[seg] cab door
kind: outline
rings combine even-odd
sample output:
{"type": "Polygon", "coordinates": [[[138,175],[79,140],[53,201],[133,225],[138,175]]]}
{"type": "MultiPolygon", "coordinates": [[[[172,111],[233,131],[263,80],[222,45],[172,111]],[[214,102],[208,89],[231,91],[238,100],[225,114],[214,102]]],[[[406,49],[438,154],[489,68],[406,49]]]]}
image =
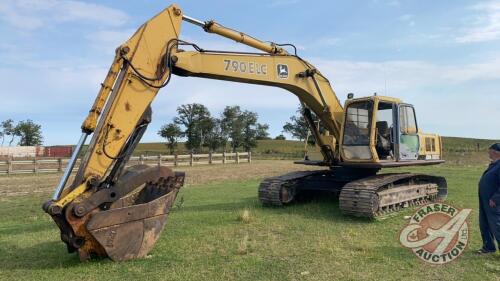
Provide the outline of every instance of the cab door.
{"type": "Polygon", "coordinates": [[[419,153],[419,145],[418,128],[415,111],[412,105],[408,104],[399,104],[395,113],[395,120],[397,120],[397,126],[393,129],[395,130],[394,134],[396,137],[395,144],[397,159],[398,161],[411,160],[417,160],[419,153]]]}

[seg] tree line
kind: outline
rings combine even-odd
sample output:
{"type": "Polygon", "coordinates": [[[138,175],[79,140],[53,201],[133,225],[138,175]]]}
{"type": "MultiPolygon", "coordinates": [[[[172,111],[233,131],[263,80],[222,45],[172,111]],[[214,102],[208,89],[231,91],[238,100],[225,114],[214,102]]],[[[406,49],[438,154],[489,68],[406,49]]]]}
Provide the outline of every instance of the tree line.
{"type": "MultiPolygon", "coordinates": [[[[161,137],[165,138],[171,154],[176,151],[179,140],[184,139],[186,148],[190,151],[195,153],[200,152],[204,148],[210,151],[236,151],[240,149],[248,151],[257,146],[257,140],[270,139],[268,132],[269,128],[268,124],[258,122],[258,113],[243,109],[239,106],[226,106],[218,117],[213,117],[206,106],[196,103],[180,105],[176,110],[177,115],[172,122],[162,126],[158,133],[161,137]]],[[[42,126],[29,119],[15,123],[11,118],[0,122],[0,131],[1,147],[7,142],[10,147],[17,141],[17,145],[24,146],[34,146],[43,144],[42,126]]],[[[300,105],[294,116],[290,117],[290,121],[285,123],[282,132],[287,133],[296,139],[303,140],[308,139],[308,143],[314,143],[314,138],[308,134],[309,130],[300,105]]],[[[281,140],[286,140],[285,135],[281,134],[274,139],[281,140]]],[[[313,114],[314,121],[319,120],[313,114]]]]}
{"type": "Polygon", "coordinates": [[[35,123],[29,119],[23,121],[19,121],[16,125],[13,119],[8,119],[0,122],[0,131],[1,145],[2,147],[7,139],[9,146],[13,146],[12,145],[17,138],[17,144],[21,146],[35,146],[43,144],[43,138],[41,129],[41,125],[35,123]]]}
{"type": "Polygon", "coordinates": [[[180,139],[185,139],[185,147],[190,151],[194,153],[200,152],[204,147],[212,152],[219,150],[225,151],[230,150],[234,152],[241,148],[248,152],[257,146],[257,140],[269,139],[268,124],[258,123],[258,114],[255,112],[244,110],[239,106],[226,106],[218,117],[213,117],[207,107],[201,104],[196,103],[180,105],[176,110],[177,115],[172,122],[162,126],[158,133],[161,137],[165,138],[171,154],[175,153],[180,139]]]}

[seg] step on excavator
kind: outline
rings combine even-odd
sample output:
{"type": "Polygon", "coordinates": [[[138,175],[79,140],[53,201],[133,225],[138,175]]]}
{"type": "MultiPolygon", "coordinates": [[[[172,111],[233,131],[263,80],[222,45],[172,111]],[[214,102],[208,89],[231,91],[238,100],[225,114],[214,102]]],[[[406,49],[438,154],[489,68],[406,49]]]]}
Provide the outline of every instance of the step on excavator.
{"type": "Polygon", "coordinates": [[[89,113],[82,125],[82,135],[52,198],[43,205],[44,211],[50,215],[60,229],[61,237],[69,252],[77,252],[82,261],[98,256],[120,261],[143,257],[152,249],[162,231],[178,191],[183,185],[185,175],[162,166],[152,167],[145,165],[128,166],[127,162],[151,120],[151,104],[160,89],[168,85],[172,75],[213,79],[278,87],[286,90],[297,96],[303,108],[303,113],[322,156],[320,161],[303,160],[296,163],[326,167],[317,171],[295,172],[281,176],[264,179],[258,189],[258,198],[264,205],[282,206],[293,202],[300,193],[310,190],[324,190],[338,192],[341,212],[347,215],[372,218],[422,203],[445,199],[447,192],[446,179],[436,176],[406,173],[379,173],[382,168],[443,164],[441,138],[434,134],[423,134],[417,124],[414,107],[398,99],[376,95],[362,98],[355,98],[350,94],[344,105],[341,105],[327,78],[314,66],[300,57],[292,44],[281,44],[265,42],[212,21],[201,21],[185,15],[178,5],[172,5],[143,24],[130,39],[116,49],[114,60],[89,113]],[[208,50],[179,38],[183,21],[201,27],[204,31],[225,37],[254,48],[256,52],[234,52],[226,50],[208,50]],[[93,135],[71,184],[68,180],[86,140],[89,135],[93,135]],[[314,115],[321,123],[321,129],[313,120],[314,115]]]}

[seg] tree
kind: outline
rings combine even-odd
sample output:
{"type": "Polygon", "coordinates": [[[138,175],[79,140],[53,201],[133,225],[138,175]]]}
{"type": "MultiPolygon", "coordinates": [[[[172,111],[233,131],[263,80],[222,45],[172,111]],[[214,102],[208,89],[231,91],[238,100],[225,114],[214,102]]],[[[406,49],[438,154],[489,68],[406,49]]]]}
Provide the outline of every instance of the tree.
{"type": "MultiPolygon", "coordinates": [[[[202,147],[206,147],[210,151],[215,151],[221,147],[226,151],[228,142],[231,142],[231,150],[234,152],[241,147],[248,151],[257,145],[257,139],[269,139],[268,129],[269,125],[257,123],[258,116],[257,113],[249,111],[242,111],[239,106],[226,106],[220,116],[220,118],[212,118],[209,111],[204,105],[194,103],[179,106],[177,109],[178,116],[174,118],[174,125],[181,125],[182,137],[186,137],[186,147],[191,151],[201,150],[202,147]]],[[[175,136],[177,132],[170,124],[167,124],[157,133],[163,137],[166,137],[173,146],[176,140],[167,138],[170,136],[175,136]]]]}
{"type": "Polygon", "coordinates": [[[224,144],[224,147],[226,142],[225,143],[223,136],[222,121],[219,119],[215,118],[211,118],[209,126],[211,128],[207,132],[204,137],[204,146],[208,147],[209,151],[213,152],[214,151],[215,151],[224,144]]]}
{"type": "Polygon", "coordinates": [[[221,117],[221,129],[222,141],[224,148],[229,139],[231,142],[231,150],[234,152],[241,147],[248,151],[257,146],[256,139],[266,139],[269,135],[267,131],[269,127],[267,124],[263,124],[257,123],[258,116],[257,113],[245,110],[243,112],[239,106],[226,106],[221,117]]]}
{"type": "Polygon", "coordinates": [[[257,146],[257,140],[256,142],[257,134],[257,121],[258,117],[257,113],[249,111],[244,111],[241,115],[240,119],[242,124],[243,129],[242,146],[245,150],[245,151],[249,151],[253,148],[257,146]]]}
{"type": "Polygon", "coordinates": [[[182,136],[187,137],[186,146],[189,150],[194,151],[199,150],[203,146],[204,140],[204,136],[210,131],[211,127],[211,119],[209,110],[205,106],[201,104],[194,103],[192,104],[187,104],[179,106],[177,109],[178,116],[174,118],[174,123],[184,126],[185,129],[182,136]]]}
{"type": "Polygon", "coordinates": [[[288,133],[294,138],[298,139],[301,141],[306,139],[309,129],[307,122],[302,113],[302,109],[300,105],[296,112],[296,115],[290,117],[290,122],[286,122],[284,126],[283,127],[283,132],[288,133]]]}
{"type": "Polygon", "coordinates": [[[263,140],[270,139],[268,131],[269,127],[269,125],[267,124],[257,124],[257,129],[256,127],[257,132],[256,137],[257,140],[263,140]]]}
{"type": "Polygon", "coordinates": [[[14,123],[15,122],[11,119],[7,119],[1,123],[2,131],[2,145],[4,144],[4,140],[5,136],[11,136],[11,140],[9,142],[9,146],[11,146],[13,142],[16,135],[14,123]]]}
{"type": "Polygon", "coordinates": [[[167,140],[167,147],[169,148],[170,154],[174,154],[175,151],[178,143],[178,139],[183,136],[182,135],[182,131],[180,127],[176,124],[174,123],[170,123],[162,126],[158,132],[158,136],[159,135],[167,140]]]}
{"type": "Polygon", "coordinates": [[[43,138],[41,130],[41,125],[36,124],[31,120],[29,119],[25,121],[20,121],[14,129],[14,135],[20,136],[19,146],[32,146],[41,145],[43,141],[43,138]]]}
{"type": "MultiPolygon", "coordinates": [[[[290,122],[286,122],[283,128],[283,132],[288,133],[294,138],[301,141],[307,139],[309,132],[309,126],[303,114],[302,106],[299,105],[299,107],[296,112],[296,115],[290,117],[290,122]]],[[[315,124],[320,121],[315,114],[311,111],[312,118],[315,124]]],[[[314,137],[313,135],[309,135],[308,141],[311,145],[315,143],[314,137]]],[[[320,123],[320,131],[324,130],[320,123]]]]}
{"type": "Polygon", "coordinates": [[[222,114],[221,122],[222,134],[224,145],[224,149],[230,138],[231,144],[232,151],[236,151],[236,148],[240,147],[243,141],[242,134],[243,129],[240,116],[242,115],[241,110],[239,106],[226,106],[222,114]]]}
{"type": "Polygon", "coordinates": [[[276,135],[275,140],[286,140],[286,137],[282,134],[281,134],[277,136],[276,135]]]}

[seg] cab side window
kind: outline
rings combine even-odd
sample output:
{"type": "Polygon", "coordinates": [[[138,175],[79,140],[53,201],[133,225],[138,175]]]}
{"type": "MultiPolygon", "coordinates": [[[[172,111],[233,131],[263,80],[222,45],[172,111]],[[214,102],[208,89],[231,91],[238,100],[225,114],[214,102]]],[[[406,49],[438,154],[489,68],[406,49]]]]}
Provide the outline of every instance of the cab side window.
{"type": "Polygon", "coordinates": [[[400,111],[400,128],[401,134],[416,134],[418,133],[418,129],[415,117],[415,113],[413,107],[409,106],[401,106],[400,111]]]}

